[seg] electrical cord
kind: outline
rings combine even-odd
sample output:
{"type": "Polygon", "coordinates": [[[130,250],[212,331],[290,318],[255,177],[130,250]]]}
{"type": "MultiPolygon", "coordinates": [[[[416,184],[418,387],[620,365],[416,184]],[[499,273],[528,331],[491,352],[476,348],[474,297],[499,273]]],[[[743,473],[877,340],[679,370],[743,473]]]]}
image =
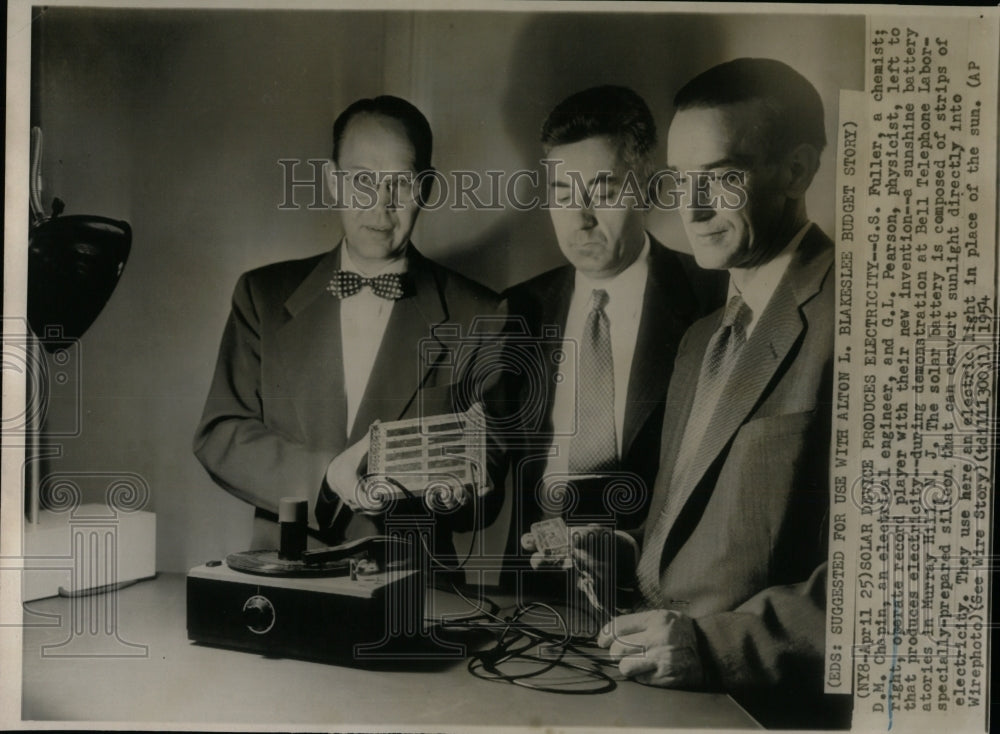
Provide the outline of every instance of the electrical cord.
{"type": "MultiPolygon", "coordinates": [[[[456,620],[440,620],[441,627],[455,629],[489,629],[497,632],[494,647],[471,654],[467,667],[470,674],[482,680],[512,684],[533,690],[568,695],[584,695],[610,692],[617,688],[617,681],[601,667],[618,668],[616,664],[602,655],[589,652],[576,643],[563,616],[553,607],[540,601],[517,607],[512,616],[502,617],[467,596],[452,582],[452,591],[480,614],[473,617],[456,620]],[[562,633],[558,635],[521,621],[526,614],[539,609],[549,612],[555,619],[562,633]],[[580,680],[572,682],[576,686],[584,682],[592,685],[569,688],[534,681],[557,670],[582,673],[580,680]],[[513,672],[502,667],[534,662],[539,666],[527,672],[513,672]],[[588,664],[579,664],[566,659],[568,653],[587,660],[588,664]],[[555,657],[546,657],[529,652],[535,648],[548,652],[555,657]]],[[[421,533],[420,542],[429,560],[438,567],[448,571],[462,570],[472,556],[478,531],[478,511],[473,499],[473,529],[468,552],[457,567],[448,566],[437,559],[421,533]]],[[[382,479],[397,487],[409,500],[419,499],[408,488],[391,476],[381,475],[382,479]]],[[[592,577],[585,594],[596,611],[607,613],[595,598],[592,577]]],[[[471,464],[474,473],[478,469],[477,464],[471,464]]],[[[490,601],[493,608],[499,611],[499,607],[490,601]]]]}
{"type": "MultiPolygon", "coordinates": [[[[472,535],[470,539],[469,548],[465,556],[457,566],[449,566],[441,562],[429,548],[423,535],[419,534],[420,542],[427,556],[432,563],[441,569],[452,572],[463,569],[470,559],[475,548],[478,534],[478,506],[475,498],[472,498],[472,535]]],[[[398,488],[410,500],[419,501],[418,497],[402,483],[390,475],[378,475],[378,479],[386,481],[398,488]]],[[[476,486],[480,478],[477,474],[479,470],[478,464],[470,463],[473,476],[473,486],[476,486]]]]}
{"type": "Polygon", "coordinates": [[[45,221],[45,215],[41,197],[42,185],[40,172],[42,149],[42,132],[40,127],[36,126],[31,129],[31,150],[30,173],[29,202],[32,218],[32,225],[38,226],[45,221]]]}
{"type": "Polygon", "coordinates": [[[487,618],[491,622],[471,624],[472,620],[445,624],[449,627],[487,629],[497,631],[494,647],[471,654],[467,668],[471,674],[483,680],[507,683],[530,689],[567,695],[578,695],[610,692],[617,687],[617,681],[601,667],[617,667],[615,663],[602,655],[591,653],[575,642],[562,615],[550,605],[537,602],[518,607],[510,617],[500,617],[469,598],[455,587],[455,593],[481,614],[475,619],[487,618]],[[557,622],[562,633],[555,634],[522,621],[522,617],[535,610],[546,610],[557,622]],[[536,680],[553,672],[566,670],[583,674],[575,680],[568,681],[575,687],[561,687],[536,680]],[[508,668],[525,662],[538,664],[535,668],[525,672],[514,672],[508,668]],[[565,659],[571,653],[587,660],[588,664],[581,664],[565,659]],[[540,654],[534,654],[529,651],[538,647],[540,654]],[[547,652],[555,657],[543,656],[547,652]]]}

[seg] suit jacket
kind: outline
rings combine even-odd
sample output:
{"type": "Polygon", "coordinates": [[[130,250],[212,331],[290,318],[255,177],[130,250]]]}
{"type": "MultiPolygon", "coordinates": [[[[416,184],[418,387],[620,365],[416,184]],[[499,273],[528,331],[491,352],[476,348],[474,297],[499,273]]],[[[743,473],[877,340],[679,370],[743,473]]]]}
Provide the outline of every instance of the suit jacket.
{"type": "Polygon", "coordinates": [[[814,225],[802,240],[786,272],[740,354],[686,478],[668,486],[694,398],[703,356],[721,318],[722,310],[693,324],[681,345],[667,399],[661,466],[648,521],[666,522],[669,529],[661,548],[661,593],[663,605],[694,616],[709,674],[720,687],[733,692],[771,690],[794,684],[821,691],[824,646],[826,535],[824,522],[828,509],[834,313],[833,255],[832,242],[814,225]]]}
{"type": "Polygon", "coordinates": [[[339,513],[337,529],[330,527],[341,503],[325,484],[325,472],[332,459],[366,434],[370,423],[466,409],[461,391],[454,390],[464,377],[456,374],[457,352],[465,346],[476,315],[493,313],[499,298],[491,291],[423,257],[411,244],[406,255],[416,294],[395,302],[352,428],[347,430],[339,302],[324,289],[340,262],[340,246],[327,253],[302,260],[279,262],[243,274],[237,283],[209,395],[194,440],[194,452],[217,483],[273,519],[281,496],[308,497],[321,537],[331,543],[373,532],[375,528],[365,516],[351,517],[346,507],[339,513]],[[345,530],[341,521],[346,517],[352,526],[345,530]]]}
{"type": "MultiPolygon", "coordinates": [[[[499,456],[494,467],[494,486],[504,486],[496,475],[510,472],[514,494],[509,548],[516,549],[519,536],[542,515],[537,496],[553,437],[552,411],[559,363],[556,352],[560,349],[575,283],[575,270],[569,263],[513,287],[505,293],[509,314],[507,365],[527,365],[519,376],[508,369],[489,408],[507,417],[519,411],[521,418],[513,430],[509,423],[490,434],[501,437],[491,456],[499,456]]],[[[650,260],[628,389],[622,434],[620,470],[625,481],[616,499],[596,488],[600,496],[581,496],[573,514],[577,518],[611,518],[621,527],[636,527],[645,517],[658,464],[664,401],[677,347],[689,324],[698,316],[699,305],[685,275],[682,259],[688,257],[671,251],[651,237],[650,260]]]]}

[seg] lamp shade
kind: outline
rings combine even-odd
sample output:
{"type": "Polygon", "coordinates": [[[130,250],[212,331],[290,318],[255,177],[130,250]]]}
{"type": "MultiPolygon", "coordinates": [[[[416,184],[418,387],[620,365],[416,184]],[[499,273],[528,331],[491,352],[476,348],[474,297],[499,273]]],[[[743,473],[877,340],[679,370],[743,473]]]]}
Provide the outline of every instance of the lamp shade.
{"type": "MultiPolygon", "coordinates": [[[[46,336],[56,333],[67,339],[77,339],[90,327],[109,299],[119,280],[131,249],[132,231],[127,222],[92,215],[69,215],[50,218],[33,229],[30,236],[28,270],[28,320],[35,334],[46,336]]],[[[50,344],[49,340],[43,339],[42,344],[50,344]]]]}

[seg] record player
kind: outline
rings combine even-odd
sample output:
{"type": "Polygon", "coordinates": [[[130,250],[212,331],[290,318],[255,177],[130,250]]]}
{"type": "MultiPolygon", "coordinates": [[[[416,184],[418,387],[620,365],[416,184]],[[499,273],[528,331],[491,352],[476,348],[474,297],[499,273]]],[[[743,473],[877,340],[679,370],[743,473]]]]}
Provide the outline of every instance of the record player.
{"type": "MultiPolygon", "coordinates": [[[[280,549],[232,553],[223,561],[212,561],[191,570],[187,578],[187,636],[194,641],[276,656],[359,664],[373,660],[404,657],[437,658],[445,647],[424,629],[426,566],[430,563],[426,524],[386,525],[387,535],[369,537],[329,548],[306,550],[307,501],[299,498],[283,498],[279,505],[280,549]]],[[[368,466],[371,476],[384,479],[376,485],[433,503],[440,492],[470,492],[479,497],[487,490],[482,416],[475,407],[464,413],[438,415],[372,425],[368,466]]]]}
{"type": "Polygon", "coordinates": [[[370,537],[332,548],[304,551],[306,501],[289,498],[281,501],[279,516],[282,528],[281,547],[278,551],[250,551],[232,554],[223,561],[212,561],[192,569],[187,576],[187,636],[193,641],[275,656],[354,664],[415,654],[413,642],[422,636],[424,605],[424,574],[414,566],[413,538],[402,534],[370,537]]]}

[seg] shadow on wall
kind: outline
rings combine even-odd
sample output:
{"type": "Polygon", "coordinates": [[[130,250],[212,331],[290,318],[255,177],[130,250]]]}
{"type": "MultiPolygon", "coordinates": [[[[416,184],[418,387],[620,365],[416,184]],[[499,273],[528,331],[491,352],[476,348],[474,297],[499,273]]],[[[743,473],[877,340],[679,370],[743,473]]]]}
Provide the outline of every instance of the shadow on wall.
{"type": "MultiPolygon", "coordinates": [[[[340,238],[339,223],[331,211],[305,209],[310,192],[301,192],[302,209],[279,211],[284,192],[278,158],[320,158],[328,152],[331,120],[353,99],[385,92],[401,94],[426,107],[440,142],[434,157],[448,166],[524,168],[541,173],[538,133],[546,113],[565,96],[589,86],[611,83],[630,86],[647,100],[660,126],[660,162],[674,93],[683,82],[708,66],[738,55],[773,55],[799,64],[827,101],[830,142],[837,122],[836,89],[861,85],[865,20],[859,17],[528,13],[336,13],[50,8],[39,15],[33,85],[46,140],[43,173],[47,206],[53,193],[68,202],[68,213],[100,213],[130,221],[136,233],[132,255],[118,289],[82,343],[86,359],[79,397],[83,426],[78,436],[62,441],[63,453],[50,470],[82,474],[118,468],[147,478],[158,517],[158,569],[178,571],[248,544],[249,508],[214,485],[190,452],[190,439],[205,399],[233,286],[240,272],[276,260],[306,256],[328,248],[340,238]],[[343,63],[351,49],[367,49],[365,63],[343,63]],[[412,36],[414,53],[403,53],[392,44],[412,36]]],[[[494,211],[421,216],[427,255],[500,290],[563,262],[546,211],[494,211]]],[[[833,220],[833,165],[826,152],[809,212],[828,232],[833,220]]],[[[651,216],[649,227],[667,246],[686,250],[686,240],[672,213],[651,216]]],[[[50,404],[49,418],[55,422],[75,417],[73,405],[50,404]]]]}
{"type": "MultiPolygon", "coordinates": [[[[539,133],[547,113],[564,98],[587,87],[614,83],[630,87],[645,99],[657,121],[660,140],[656,160],[663,161],[665,139],[673,94],[688,78],[720,59],[718,21],[709,15],[617,15],[589,14],[543,14],[531,17],[512,44],[502,96],[503,130],[517,146],[518,158],[510,162],[509,172],[521,167],[536,171],[540,181],[544,181],[539,133]]],[[[503,217],[469,241],[457,242],[440,260],[460,271],[473,274],[506,273],[505,281],[487,283],[501,289],[565,262],[558,249],[547,213],[542,210],[519,211],[506,209],[503,217]]]]}

